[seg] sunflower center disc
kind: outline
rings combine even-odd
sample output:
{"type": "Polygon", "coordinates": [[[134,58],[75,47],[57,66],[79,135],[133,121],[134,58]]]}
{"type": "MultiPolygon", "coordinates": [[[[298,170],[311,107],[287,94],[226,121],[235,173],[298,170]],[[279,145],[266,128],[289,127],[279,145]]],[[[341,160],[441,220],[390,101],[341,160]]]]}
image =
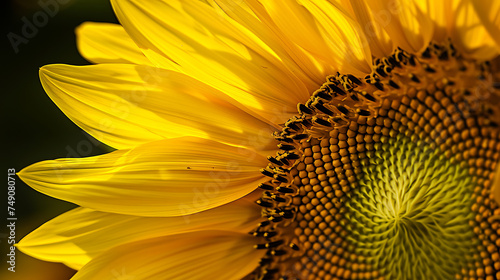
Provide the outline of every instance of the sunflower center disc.
{"type": "Polygon", "coordinates": [[[454,279],[454,273],[474,260],[473,256],[478,245],[470,241],[474,239],[473,233],[468,223],[473,217],[471,210],[472,203],[470,199],[475,183],[465,170],[456,165],[450,164],[440,151],[428,149],[424,143],[415,143],[408,139],[390,139],[388,145],[382,145],[379,149],[375,149],[375,157],[371,159],[359,183],[359,187],[352,191],[350,199],[345,202],[347,211],[344,215],[348,221],[346,242],[355,246],[353,250],[356,255],[364,256],[389,279],[454,279]]]}
{"type": "Polygon", "coordinates": [[[257,249],[268,250],[252,277],[259,279],[387,279],[407,280],[414,279],[500,279],[500,210],[490,191],[496,163],[500,158],[500,132],[494,120],[500,119],[498,109],[487,107],[498,102],[498,90],[493,86],[497,71],[490,66],[467,60],[456,54],[453,47],[432,44],[418,56],[399,50],[389,57],[375,60],[375,71],[364,78],[338,74],[327,78],[327,82],[304,104],[298,104],[299,114],[286,122],[282,132],[275,136],[280,143],[277,155],[269,158],[270,164],[261,172],[271,179],[260,187],[265,191],[257,203],[263,207],[262,215],[265,219],[252,234],[266,241],[255,245],[257,249]]]}

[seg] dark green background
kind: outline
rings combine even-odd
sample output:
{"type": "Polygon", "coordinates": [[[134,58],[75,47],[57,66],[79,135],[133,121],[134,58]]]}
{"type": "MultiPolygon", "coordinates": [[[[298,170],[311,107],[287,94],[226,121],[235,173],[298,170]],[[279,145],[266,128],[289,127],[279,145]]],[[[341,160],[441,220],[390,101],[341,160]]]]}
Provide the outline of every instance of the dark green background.
{"type": "MultiPolygon", "coordinates": [[[[43,91],[38,78],[38,69],[43,65],[55,63],[65,63],[75,65],[89,64],[77,53],[74,29],[84,21],[117,22],[109,2],[105,0],[70,0],[65,3],[60,3],[55,0],[41,0],[47,3],[57,3],[59,10],[53,17],[49,16],[46,24],[38,28],[36,35],[28,39],[28,44],[19,44],[19,52],[16,54],[7,36],[11,32],[22,36],[23,17],[33,24],[33,16],[40,12],[45,13],[38,0],[8,1],[3,1],[2,18],[5,22],[2,25],[2,92],[1,106],[2,116],[2,167],[0,173],[6,183],[7,168],[14,168],[18,171],[24,167],[38,161],[63,157],[87,156],[104,153],[108,148],[89,140],[89,136],[69,120],[52,102],[43,91]]],[[[17,240],[48,220],[74,207],[74,205],[48,197],[33,190],[17,178],[16,191],[17,240]]],[[[38,261],[17,251],[16,273],[7,271],[6,256],[8,252],[6,220],[7,210],[7,186],[5,182],[1,197],[1,216],[4,225],[0,231],[1,258],[2,262],[0,274],[0,279],[69,279],[74,272],[62,265],[38,261]]]]}

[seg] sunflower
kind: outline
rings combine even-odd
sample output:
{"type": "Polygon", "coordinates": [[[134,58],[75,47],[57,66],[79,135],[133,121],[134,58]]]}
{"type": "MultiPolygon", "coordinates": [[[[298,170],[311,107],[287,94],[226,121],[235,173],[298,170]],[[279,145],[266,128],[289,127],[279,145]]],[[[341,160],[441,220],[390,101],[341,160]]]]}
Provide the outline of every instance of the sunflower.
{"type": "Polygon", "coordinates": [[[40,68],[40,80],[49,97],[72,121],[95,138],[117,150],[96,157],[50,160],[33,164],[18,173],[25,182],[38,191],[80,206],[51,220],[24,238],[17,246],[24,252],[42,260],[61,262],[78,270],[75,279],[500,279],[500,179],[496,171],[500,155],[500,71],[500,5],[493,1],[407,1],[245,0],[167,1],[111,0],[120,24],[85,23],[76,29],[80,54],[95,65],[84,66],[50,65],[40,68]]]}

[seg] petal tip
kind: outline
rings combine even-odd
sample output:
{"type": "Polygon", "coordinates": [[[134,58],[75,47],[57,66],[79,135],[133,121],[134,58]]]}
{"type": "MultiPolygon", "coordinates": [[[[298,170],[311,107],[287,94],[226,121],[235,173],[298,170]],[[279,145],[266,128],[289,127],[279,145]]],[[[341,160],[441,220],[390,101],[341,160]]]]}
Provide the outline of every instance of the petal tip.
{"type": "Polygon", "coordinates": [[[45,65],[41,67],[40,66],[39,73],[39,77],[42,82],[49,80],[51,75],[53,73],[52,69],[51,71],[52,65],[45,65]]]}
{"type": "Polygon", "coordinates": [[[22,181],[26,183],[28,179],[27,172],[29,175],[29,171],[28,171],[31,165],[29,166],[28,166],[17,172],[16,173],[16,174],[22,181]]]}

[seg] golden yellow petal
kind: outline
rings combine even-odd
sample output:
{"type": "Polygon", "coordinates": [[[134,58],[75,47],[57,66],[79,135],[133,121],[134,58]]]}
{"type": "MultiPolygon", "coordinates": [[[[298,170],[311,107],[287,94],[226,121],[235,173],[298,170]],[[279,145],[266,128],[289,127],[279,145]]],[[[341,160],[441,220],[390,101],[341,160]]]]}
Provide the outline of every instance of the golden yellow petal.
{"type": "Polygon", "coordinates": [[[362,32],[364,32],[367,42],[370,47],[372,54],[376,57],[384,57],[390,55],[394,48],[393,44],[391,39],[379,21],[377,21],[376,15],[372,13],[365,1],[357,0],[346,0],[342,1],[337,1],[348,11],[349,11],[359,24],[362,32]]]}
{"type": "Polygon", "coordinates": [[[128,35],[123,28],[123,27],[117,24],[105,23],[85,22],[76,28],[77,44],[80,54],[89,61],[95,63],[127,63],[148,65],[152,65],[139,48],[128,35]]]}
{"type": "Polygon", "coordinates": [[[312,54],[323,59],[325,61],[330,61],[328,47],[316,25],[314,18],[306,9],[295,0],[273,1],[247,0],[248,4],[257,15],[264,20],[267,19],[279,28],[279,32],[285,36],[291,41],[300,46],[312,54]]]}
{"type": "Polygon", "coordinates": [[[477,15],[482,23],[484,27],[489,33],[491,37],[496,43],[500,48],[500,36],[498,36],[500,33],[500,1],[490,0],[482,0],[478,1],[471,1],[476,11],[477,15]]]}
{"type": "Polygon", "coordinates": [[[163,279],[182,279],[199,280],[214,279],[235,280],[243,278],[257,267],[259,261],[265,254],[264,250],[257,250],[252,247],[255,242],[255,238],[248,234],[219,231],[203,231],[156,238],[122,245],[108,251],[92,260],[75,275],[72,280],[84,280],[96,279],[100,280],[121,278],[138,280],[163,279]]]}
{"type": "Polygon", "coordinates": [[[308,0],[306,1],[298,1],[313,15],[319,30],[323,39],[326,43],[329,49],[328,55],[332,57],[339,70],[344,73],[350,73],[360,75],[371,73],[372,57],[369,44],[365,37],[360,25],[352,18],[348,14],[340,5],[326,1],[318,0],[308,0]]]}
{"type": "Polygon", "coordinates": [[[326,2],[313,3],[309,1],[302,2],[293,0],[277,1],[270,1],[248,0],[246,2],[257,15],[263,21],[269,26],[276,26],[276,33],[307,52],[316,62],[323,69],[331,72],[329,74],[339,71],[353,73],[363,73],[370,72],[371,56],[368,57],[369,62],[365,61],[365,50],[369,52],[368,45],[364,44],[360,48],[359,41],[363,35],[352,28],[357,24],[343,12],[326,2]],[[338,18],[338,24],[332,21],[330,16],[318,10],[325,7],[338,18]],[[346,45],[353,43],[352,48],[346,49],[346,45]],[[339,30],[339,28],[346,28],[345,34],[339,30]]]}
{"type": "MultiPolygon", "coordinates": [[[[278,122],[290,116],[295,112],[296,104],[310,96],[305,86],[291,73],[268,47],[252,33],[236,22],[221,16],[211,6],[199,1],[184,1],[174,0],[166,2],[156,1],[112,0],[112,4],[119,20],[135,42],[142,48],[150,49],[167,59],[171,59],[179,65],[182,72],[220,90],[236,100],[247,108],[256,112],[265,119],[278,122]]],[[[164,60],[154,61],[161,66],[164,60]]],[[[172,66],[165,64],[165,69],[172,66]]]]}
{"type": "Polygon", "coordinates": [[[74,268],[79,269],[93,258],[101,253],[119,245],[126,243],[163,236],[202,230],[221,230],[247,233],[253,229],[260,218],[260,208],[251,199],[243,198],[234,202],[195,214],[178,217],[143,217],[115,214],[95,211],[87,208],[77,208],[61,215],[51,220],[29,234],[20,241],[17,246],[22,252],[42,260],[70,264],[74,268]]]}
{"type": "Polygon", "coordinates": [[[384,28],[392,40],[394,45],[400,47],[405,50],[413,52],[417,52],[426,48],[433,37],[434,27],[434,23],[428,13],[427,6],[421,2],[412,0],[411,1],[403,0],[374,0],[372,1],[366,1],[375,17],[376,21],[384,28]]]}
{"type": "Polygon", "coordinates": [[[310,93],[320,87],[324,82],[325,77],[335,72],[331,64],[321,63],[310,55],[308,52],[301,48],[284,35],[274,23],[268,14],[263,14],[261,9],[259,16],[243,1],[225,0],[210,0],[208,1],[219,14],[224,17],[229,17],[246,28],[254,34],[274,52],[288,69],[298,77],[305,85],[310,93]]]}
{"type": "Polygon", "coordinates": [[[432,39],[436,42],[442,42],[450,37],[449,31],[451,26],[450,17],[453,13],[452,2],[454,0],[442,0],[438,2],[430,0],[415,0],[416,4],[420,7],[421,10],[426,12],[426,16],[432,20],[433,24],[433,35],[432,39]]]}
{"type": "Polygon", "coordinates": [[[88,133],[106,144],[116,148],[128,148],[152,141],[183,136],[197,136],[242,146],[249,146],[261,150],[269,149],[271,145],[273,128],[224,100],[225,95],[211,87],[180,73],[152,67],[120,64],[102,64],[90,66],[48,65],[39,70],[42,84],[50,97],[69,118],[88,133]]]}
{"type": "Polygon", "coordinates": [[[462,54],[469,57],[480,60],[491,60],[499,54],[499,49],[496,42],[490,35],[482,23],[482,21],[474,9],[473,1],[469,0],[454,0],[452,9],[454,12],[449,14],[452,20],[451,29],[451,37],[453,42],[462,54]]]}
{"type": "Polygon", "coordinates": [[[268,163],[265,158],[250,150],[222,144],[214,141],[189,137],[157,141],[145,144],[129,150],[119,150],[103,155],[85,158],[62,159],[39,162],[25,168],[18,173],[21,179],[35,189],[45,194],[96,210],[130,215],[162,217],[188,215],[229,203],[238,199],[253,191],[259,183],[265,180],[259,170],[268,163]]]}

